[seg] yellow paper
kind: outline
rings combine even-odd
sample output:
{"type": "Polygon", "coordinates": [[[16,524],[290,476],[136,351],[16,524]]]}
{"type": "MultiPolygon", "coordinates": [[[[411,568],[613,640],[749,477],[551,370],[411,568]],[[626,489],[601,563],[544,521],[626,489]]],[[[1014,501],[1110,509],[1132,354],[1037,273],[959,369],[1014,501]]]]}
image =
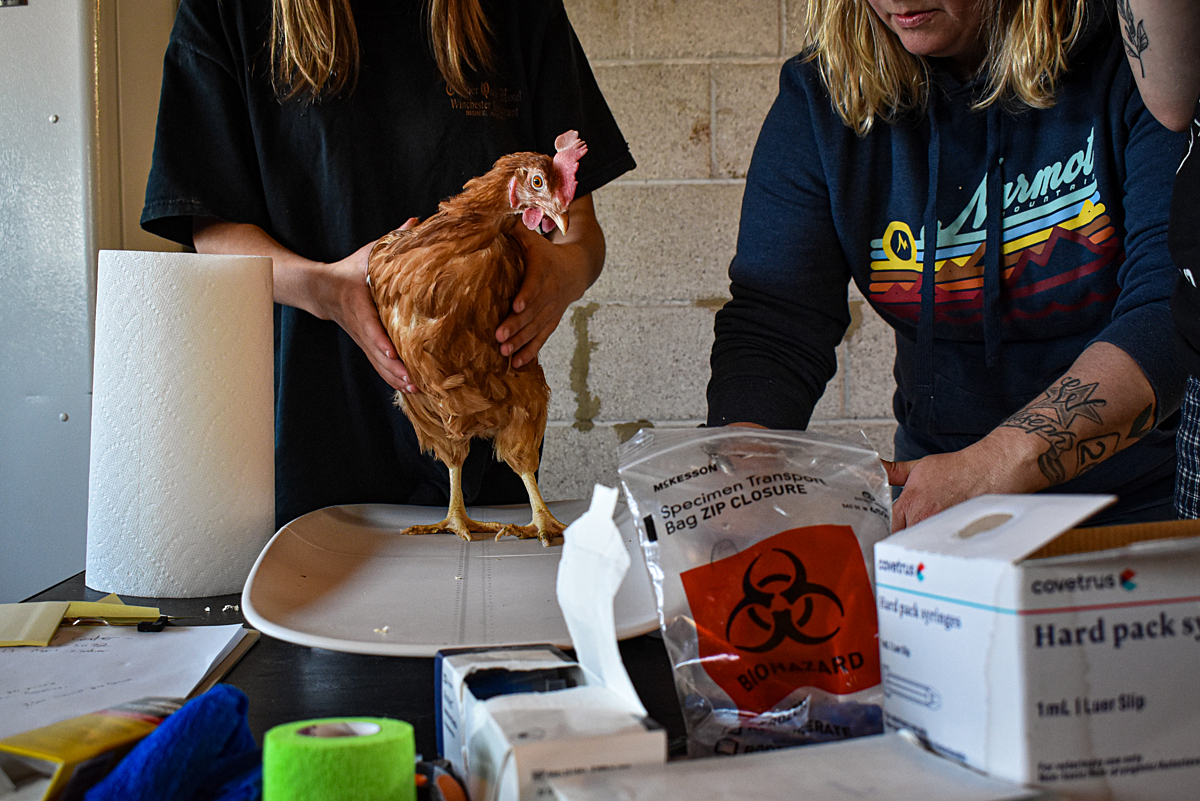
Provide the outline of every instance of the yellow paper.
{"type": "Polygon", "coordinates": [[[58,628],[69,605],[69,601],[53,602],[21,603],[0,605],[0,647],[11,646],[47,646],[58,628]]]}
{"type": "Polygon", "coordinates": [[[126,605],[118,599],[116,603],[103,601],[91,602],[71,601],[64,617],[75,618],[93,618],[106,620],[110,622],[126,622],[149,621],[157,620],[160,615],[159,607],[132,606],[126,605]]]}

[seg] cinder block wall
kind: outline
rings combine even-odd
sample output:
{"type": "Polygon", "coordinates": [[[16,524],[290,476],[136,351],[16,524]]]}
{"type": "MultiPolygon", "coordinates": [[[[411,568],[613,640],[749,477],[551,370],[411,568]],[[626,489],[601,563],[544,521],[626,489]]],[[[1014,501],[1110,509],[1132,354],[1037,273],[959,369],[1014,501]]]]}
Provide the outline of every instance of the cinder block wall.
{"type": "MultiPolygon", "coordinates": [[[[596,482],[617,486],[616,446],[643,425],[695,427],[704,421],[714,313],[729,299],[727,269],[734,254],[745,175],[761,123],[777,93],[779,68],[798,50],[796,33],[803,0],[565,0],[565,5],[598,80],[639,164],[637,169],[594,194],[597,212],[607,238],[607,260],[603,276],[567,314],[540,354],[553,392],[540,483],[547,500],[589,497],[596,482]]],[[[838,351],[839,367],[815,413],[811,429],[851,437],[862,431],[885,458],[892,455],[893,334],[851,286],[852,325],[838,351]]]]}

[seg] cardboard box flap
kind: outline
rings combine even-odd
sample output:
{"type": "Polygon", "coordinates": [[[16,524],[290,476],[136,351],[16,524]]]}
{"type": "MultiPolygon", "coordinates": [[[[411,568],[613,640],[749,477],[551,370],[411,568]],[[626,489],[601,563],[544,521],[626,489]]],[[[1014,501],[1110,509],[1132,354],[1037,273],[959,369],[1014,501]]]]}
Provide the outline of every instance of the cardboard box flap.
{"type": "Polygon", "coordinates": [[[523,672],[567,667],[579,664],[558,649],[551,646],[532,645],[534,646],[513,646],[501,648],[478,648],[448,649],[442,652],[442,658],[450,664],[462,670],[462,679],[479,672],[496,671],[523,672]]]}
{"type": "Polygon", "coordinates": [[[956,505],[894,535],[885,541],[911,550],[974,559],[985,559],[1014,563],[1020,561],[1066,531],[1116,500],[1114,495],[1035,494],[1031,495],[983,495],[956,505]]]}
{"type": "Polygon", "coordinates": [[[580,685],[548,693],[521,693],[500,695],[484,700],[484,704],[494,717],[499,711],[521,710],[585,710],[616,714],[636,721],[642,718],[635,709],[631,708],[623,696],[602,685],[580,685]]]}
{"type": "Polygon", "coordinates": [[[1026,559],[1038,559],[1081,554],[1094,554],[1105,551],[1127,551],[1139,553],[1151,553],[1162,549],[1175,551],[1190,547],[1200,547],[1200,520],[1170,520],[1103,527],[1074,529],[1065,533],[1029,555],[1026,559]]]}
{"type": "MultiPolygon", "coordinates": [[[[625,732],[646,730],[648,719],[629,709],[623,697],[603,687],[582,686],[559,691],[552,694],[537,693],[499,696],[484,702],[492,719],[515,745],[530,738],[529,732],[534,731],[539,739],[556,739],[591,736],[604,736],[625,732]]],[[[476,716],[483,725],[482,716],[476,716]]]]}

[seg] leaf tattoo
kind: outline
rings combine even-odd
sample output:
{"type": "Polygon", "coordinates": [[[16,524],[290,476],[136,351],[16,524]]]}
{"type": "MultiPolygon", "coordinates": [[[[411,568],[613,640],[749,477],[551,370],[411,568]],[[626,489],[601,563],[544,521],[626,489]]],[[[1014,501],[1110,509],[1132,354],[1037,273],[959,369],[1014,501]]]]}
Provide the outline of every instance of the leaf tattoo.
{"type": "Polygon", "coordinates": [[[1126,53],[1131,58],[1136,58],[1141,68],[1141,77],[1145,78],[1145,70],[1141,55],[1149,46],[1149,40],[1144,28],[1144,21],[1136,20],[1132,9],[1130,0],[1118,0],[1117,5],[1118,13],[1124,23],[1124,34],[1123,41],[1126,53]]]}
{"type": "Polygon", "coordinates": [[[1131,439],[1139,439],[1154,429],[1152,423],[1154,411],[1154,407],[1152,403],[1146,407],[1137,417],[1133,422],[1130,430],[1127,436],[1131,439]]]}

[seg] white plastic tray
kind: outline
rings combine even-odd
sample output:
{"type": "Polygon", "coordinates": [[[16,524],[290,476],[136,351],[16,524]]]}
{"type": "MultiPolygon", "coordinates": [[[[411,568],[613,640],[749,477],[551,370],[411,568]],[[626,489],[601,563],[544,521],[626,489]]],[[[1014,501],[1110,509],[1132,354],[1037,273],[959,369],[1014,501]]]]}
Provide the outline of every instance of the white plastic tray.
{"type": "MultiPolygon", "coordinates": [[[[333,506],[304,515],[281,528],[265,547],[249,575],[242,596],[243,613],[250,624],[269,636],[303,645],[355,653],[404,656],[433,656],[440,648],[542,643],[571,648],[571,641],[554,592],[562,547],[544,547],[537,539],[466,542],[451,534],[404,536],[399,532],[410,524],[435,523],[444,516],[445,508],[390,505],[333,506]]],[[[633,561],[614,602],[617,636],[622,639],[650,632],[659,625],[652,586],[628,507],[619,503],[614,517],[633,561]]],[[[529,506],[468,508],[473,519],[528,524],[529,506]]],[[[588,500],[549,503],[557,518],[568,525],[588,509],[588,500]]]]}

